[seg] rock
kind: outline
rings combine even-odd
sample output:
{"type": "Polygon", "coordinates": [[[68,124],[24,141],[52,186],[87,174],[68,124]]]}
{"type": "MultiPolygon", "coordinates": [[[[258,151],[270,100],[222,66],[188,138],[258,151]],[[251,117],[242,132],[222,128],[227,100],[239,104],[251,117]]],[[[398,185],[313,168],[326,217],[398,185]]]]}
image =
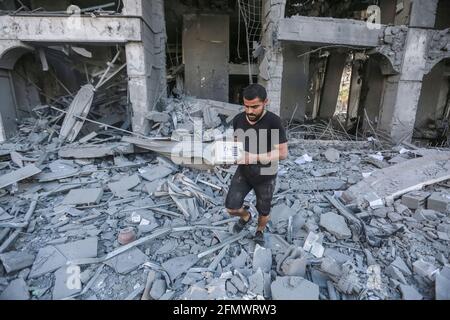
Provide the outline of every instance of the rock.
{"type": "Polygon", "coordinates": [[[335,163],[340,160],[340,152],[333,148],[330,148],[326,150],[324,154],[325,158],[330,162],[335,163]]]}
{"type": "Polygon", "coordinates": [[[320,225],[328,231],[339,239],[347,239],[352,236],[351,231],[348,227],[345,221],[345,218],[339,215],[332,212],[324,213],[320,218],[320,225]]]}
{"type": "Polygon", "coordinates": [[[244,283],[238,276],[234,275],[230,280],[230,281],[238,291],[242,293],[246,293],[247,292],[247,288],[244,283]]]}
{"type": "Polygon", "coordinates": [[[319,286],[301,277],[288,277],[277,277],[275,281],[271,285],[272,299],[277,300],[319,300],[319,286]]]}
{"type": "Polygon", "coordinates": [[[237,269],[243,268],[245,265],[248,258],[248,253],[244,250],[242,250],[239,256],[236,257],[232,259],[232,265],[237,269]]]}
{"type": "Polygon", "coordinates": [[[254,252],[253,261],[253,270],[258,270],[259,267],[264,272],[270,272],[272,265],[272,253],[270,249],[267,249],[256,244],[254,252]]]}

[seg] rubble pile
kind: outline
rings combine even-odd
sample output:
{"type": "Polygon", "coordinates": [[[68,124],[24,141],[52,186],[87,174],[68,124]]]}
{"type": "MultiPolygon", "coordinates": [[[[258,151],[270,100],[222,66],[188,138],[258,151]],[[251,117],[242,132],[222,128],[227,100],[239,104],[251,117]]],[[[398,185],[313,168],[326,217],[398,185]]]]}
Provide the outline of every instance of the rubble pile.
{"type": "MultiPolygon", "coordinates": [[[[237,218],[230,218],[223,205],[236,166],[176,164],[168,157],[174,145],[190,135],[206,143],[225,136],[236,111],[235,106],[209,100],[183,98],[170,100],[164,112],[152,111],[145,116],[152,123],[149,136],[120,134],[112,128],[74,134],[74,142],[63,141],[59,135],[61,129],[49,108],[42,108],[39,119],[26,119],[20,127],[19,135],[0,146],[0,299],[279,299],[448,299],[450,290],[449,248],[450,234],[450,197],[447,174],[448,152],[424,149],[412,150],[403,147],[381,148],[375,139],[363,141],[299,140],[290,132],[288,160],[281,162],[264,248],[255,244],[251,238],[256,228],[256,218],[248,229],[238,234],[230,232],[237,218]],[[397,176],[385,174],[386,193],[379,189],[357,195],[353,190],[368,190],[364,183],[376,179],[386,170],[397,168],[397,176]],[[416,159],[426,159],[429,167],[415,167],[417,181],[407,180],[402,184],[400,170],[416,159]],[[195,119],[200,121],[205,130],[196,133],[195,119]],[[401,195],[395,192],[401,186],[401,195]]],[[[256,216],[255,195],[252,191],[245,200],[256,216]]]]}

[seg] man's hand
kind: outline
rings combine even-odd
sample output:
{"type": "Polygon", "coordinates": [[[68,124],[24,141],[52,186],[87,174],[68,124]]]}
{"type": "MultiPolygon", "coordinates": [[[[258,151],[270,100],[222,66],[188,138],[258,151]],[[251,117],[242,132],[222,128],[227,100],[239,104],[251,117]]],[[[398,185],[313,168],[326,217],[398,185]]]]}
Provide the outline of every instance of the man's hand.
{"type": "Polygon", "coordinates": [[[237,164],[244,165],[252,164],[256,164],[258,159],[258,156],[259,155],[246,152],[244,152],[242,156],[237,162],[237,164]]]}

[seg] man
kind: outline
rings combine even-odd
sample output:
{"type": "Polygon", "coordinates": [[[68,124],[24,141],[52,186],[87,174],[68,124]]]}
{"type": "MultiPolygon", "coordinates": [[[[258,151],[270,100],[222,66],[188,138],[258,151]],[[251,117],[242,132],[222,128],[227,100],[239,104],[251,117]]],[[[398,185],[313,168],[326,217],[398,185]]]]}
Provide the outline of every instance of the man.
{"type": "Polygon", "coordinates": [[[241,217],[232,230],[237,233],[243,230],[246,225],[251,221],[252,217],[248,210],[249,206],[243,207],[245,197],[253,189],[256,196],[256,208],[259,214],[257,230],[254,236],[254,241],[262,246],[264,245],[264,230],[270,218],[271,203],[275,187],[278,161],[286,159],[288,154],[287,140],[285,131],[278,116],[266,109],[268,102],[266,89],[258,84],[253,84],[244,89],[243,96],[245,111],[237,115],[233,120],[234,138],[244,144],[245,153],[237,163],[239,165],[233,177],[225,203],[229,215],[241,217]]]}

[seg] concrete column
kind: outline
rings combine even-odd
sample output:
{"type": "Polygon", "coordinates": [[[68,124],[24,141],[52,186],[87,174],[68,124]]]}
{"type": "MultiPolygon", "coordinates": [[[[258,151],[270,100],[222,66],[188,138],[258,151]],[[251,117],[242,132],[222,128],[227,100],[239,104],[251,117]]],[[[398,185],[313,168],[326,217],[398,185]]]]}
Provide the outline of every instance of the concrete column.
{"type": "Polygon", "coordinates": [[[268,109],[276,114],[280,115],[281,103],[282,73],[283,75],[283,54],[282,52],[281,43],[274,38],[279,25],[280,19],[284,18],[285,12],[286,0],[263,0],[262,35],[261,43],[266,52],[260,61],[258,83],[266,87],[268,94],[269,104],[268,109]]]}
{"type": "Polygon", "coordinates": [[[211,99],[224,102],[228,102],[229,98],[229,15],[199,14],[184,15],[183,38],[183,60],[185,64],[185,86],[187,94],[200,98],[211,99]]]}
{"type": "Polygon", "coordinates": [[[336,109],[343,72],[346,63],[347,55],[346,53],[341,53],[335,52],[330,55],[328,59],[327,68],[326,72],[324,85],[322,90],[322,94],[321,103],[319,111],[319,118],[329,118],[333,117],[336,109]]]}
{"type": "Polygon", "coordinates": [[[407,7],[410,9],[410,27],[408,30],[400,76],[398,77],[389,77],[386,85],[384,94],[382,112],[379,128],[389,131],[391,137],[394,142],[411,141],[413,134],[417,111],[427,59],[427,54],[430,38],[430,34],[425,28],[433,28],[435,24],[437,3],[437,0],[413,0],[411,6],[407,7]]]}
{"type": "Polygon", "coordinates": [[[159,100],[163,99],[167,96],[166,79],[166,65],[165,56],[166,34],[164,14],[164,2],[160,0],[147,1],[143,0],[124,0],[124,8],[122,13],[126,15],[142,17],[142,41],[136,42],[128,42],[126,45],[127,69],[129,80],[129,92],[133,113],[132,123],[133,131],[145,134],[149,132],[149,124],[144,115],[155,108],[159,100]]]}
{"type": "Polygon", "coordinates": [[[281,107],[281,118],[288,120],[292,119],[302,121],[304,120],[307,98],[307,93],[309,81],[309,54],[298,56],[309,51],[311,48],[292,44],[285,44],[283,47],[283,60],[284,62],[282,80],[281,107]]]}
{"type": "Polygon", "coordinates": [[[405,53],[400,80],[398,85],[393,113],[391,129],[391,137],[394,142],[400,142],[404,140],[411,141],[413,133],[418,104],[421,91],[424,72],[423,70],[426,63],[426,55],[429,38],[428,31],[421,29],[409,28],[405,49],[405,53]]]}
{"type": "Polygon", "coordinates": [[[2,100],[0,110],[0,143],[3,142],[15,134],[17,128],[16,115],[16,102],[15,98],[14,87],[11,80],[10,71],[5,69],[0,69],[0,96],[2,100]]]}
{"type": "Polygon", "coordinates": [[[355,60],[353,63],[351,80],[349,97],[347,117],[347,125],[352,118],[356,118],[358,115],[358,111],[361,94],[362,84],[362,79],[363,75],[359,73],[362,71],[362,66],[363,62],[360,60],[355,60]]]}

